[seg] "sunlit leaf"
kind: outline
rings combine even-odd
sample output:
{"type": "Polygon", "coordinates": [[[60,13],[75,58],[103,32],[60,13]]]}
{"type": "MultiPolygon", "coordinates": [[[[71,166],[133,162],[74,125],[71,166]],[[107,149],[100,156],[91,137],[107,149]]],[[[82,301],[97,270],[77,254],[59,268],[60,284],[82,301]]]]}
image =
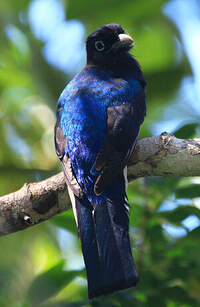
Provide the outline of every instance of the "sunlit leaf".
{"type": "Polygon", "coordinates": [[[51,219],[51,222],[57,226],[65,229],[76,235],[77,235],[77,227],[75,222],[75,218],[74,218],[72,210],[68,210],[68,211],[63,213],[56,216],[51,219]]]}
{"type": "Polygon", "coordinates": [[[64,261],[62,261],[47,271],[41,274],[34,279],[30,286],[28,290],[27,297],[29,301],[33,304],[39,304],[51,297],[56,295],[60,290],[66,286],[77,276],[79,276],[79,272],[77,271],[65,271],[64,269],[64,265],[65,265],[64,261]]]}

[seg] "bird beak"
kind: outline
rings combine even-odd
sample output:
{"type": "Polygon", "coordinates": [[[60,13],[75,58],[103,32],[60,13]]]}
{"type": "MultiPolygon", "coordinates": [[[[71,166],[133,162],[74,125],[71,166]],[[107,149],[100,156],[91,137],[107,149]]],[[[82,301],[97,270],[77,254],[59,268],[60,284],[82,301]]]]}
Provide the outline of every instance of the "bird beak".
{"type": "Polygon", "coordinates": [[[126,34],[119,34],[119,37],[121,45],[126,45],[127,47],[127,45],[131,47],[133,47],[134,43],[134,41],[131,36],[130,36],[126,34]]]}
{"type": "Polygon", "coordinates": [[[120,48],[131,49],[134,45],[134,41],[131,36],[130,36],[126,34],[119,34],[119,41],[113,44],[112,49],[116,49],[120,48]]]}

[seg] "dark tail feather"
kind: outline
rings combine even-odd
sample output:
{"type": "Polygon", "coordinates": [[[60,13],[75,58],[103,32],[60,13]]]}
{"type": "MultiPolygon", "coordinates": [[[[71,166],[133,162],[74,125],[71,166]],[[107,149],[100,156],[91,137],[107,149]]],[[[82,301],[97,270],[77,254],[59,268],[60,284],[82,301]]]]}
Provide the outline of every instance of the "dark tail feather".
{"type": "Polygon", "coordinates": [[[138,281],[138,276],[131,252],[129,234],[129,221],[127,209],[127,204],[125,200],[125,188],[123,179],[119,179],[112,183],[112,186],[108,189],[106,202],[102,205],[98,206],[95,211],[96,237],[97,239],[100,257],[104,273],[104,288],[102,294],[111,293],[115,291],[125,289],[136,285],[138,281]]]}
{"type": "Polygon", "coordinates": [[[120,180],[116,180],[109,189],[107,194],[108,196],[106,200],[103,204],[97,206],[94,212],[94,216],[92,213],[92,206],[85,200],[76,199],[78,215],[79,232],[80,234],[84,259],[86,267],[88,282],[88,288],[89,298],[107,294],[120,290],[135,286],[138,281],[138,276],[132,256],[129,237],[129,221],[126,207],[124,182],[120,180]]]}
{"type": "Polygon", "coordinates": [[[98,249],[96,239],[95,229],[93,215],[93,209],[89,202],[85,199],[79,199],[75,196],[78,221],[79,236],[81,240],[82,248],[83,255],[86,268],[88,284],[88,294],[89,298],[95,297],[98,290],[102,288],[101,268],[99,257],[98,249]]]}

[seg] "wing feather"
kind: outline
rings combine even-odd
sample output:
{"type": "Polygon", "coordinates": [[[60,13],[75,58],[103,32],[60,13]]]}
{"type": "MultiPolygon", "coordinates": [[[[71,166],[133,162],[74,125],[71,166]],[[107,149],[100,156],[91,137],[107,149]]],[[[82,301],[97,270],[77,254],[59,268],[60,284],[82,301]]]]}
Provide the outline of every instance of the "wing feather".
{"type": "Polygon", "coordinates": [[[60,119],[59,114],[58,112],[57,121],[55,127],[55,144],[56,152],[58,156],[61,161],[63,171],[65,175],[65,179],[67,184],[70,188],[70,189],[76,196],[80,198],[83,197],[83,192],[77,180],[72,168],[71,161],[68,155],[65,151],[66,146],[66,140],[62,130],[60,126],[60,119]]]}
{"type": "Polygon", "coordinates": [[[114,179],[119,174],[120,174],[127,164],[130,157],[134,149],[136,143],[140,128],[146,114],[144,90],[141,90],[130,102],[126,102],[120,105],[108,107],[107,110],[107,135],[106,135],[101,149],[98,154],[95,162],[95,166],[96,170],[101,171],[95,183],[94,190],[96,195],[100,195],[105,189],[114,179]]]}

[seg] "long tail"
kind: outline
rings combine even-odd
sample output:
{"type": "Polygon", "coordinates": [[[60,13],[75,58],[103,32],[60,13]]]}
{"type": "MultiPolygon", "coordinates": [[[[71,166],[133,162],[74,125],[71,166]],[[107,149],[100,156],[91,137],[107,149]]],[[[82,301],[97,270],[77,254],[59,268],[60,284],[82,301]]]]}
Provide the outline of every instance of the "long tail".
{"type": "Polygon", "coordinates": [[[129,221],[127,211],[127,204],[125,200],[125,193],[124,180],[119,179],[112,183],[112,186],[108,189],[106,201],[100,205],[99,204],[93,212],[93,208],[86,199],[80,199],[76,197],[76,205],[78,220],[79,233],[81,240],[84,259],[86,267],[88,283],[88,296],[91,298],[111,293],[120,290],[135,286],[138,281],[138,277],[132,255],[130,246],[129,231],[129,221]]]}

